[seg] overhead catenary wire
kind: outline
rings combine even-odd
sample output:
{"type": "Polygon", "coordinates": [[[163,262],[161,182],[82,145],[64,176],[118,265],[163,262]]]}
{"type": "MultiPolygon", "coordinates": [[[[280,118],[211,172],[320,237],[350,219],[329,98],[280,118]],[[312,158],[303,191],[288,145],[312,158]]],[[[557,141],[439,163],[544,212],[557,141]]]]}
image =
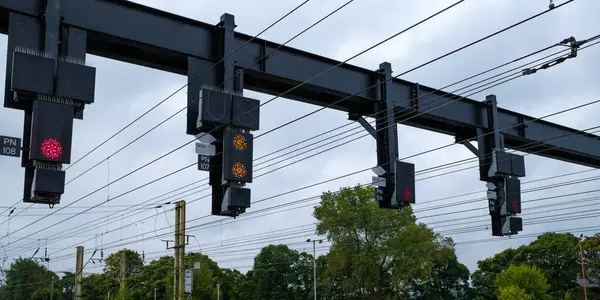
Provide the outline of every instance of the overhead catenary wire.
{"type": "MultiPolygon", "coordinates": [[[[439,91],[443,89],[460,83],[500,68],[502,67],[521,60],[549,49],[557,45],[558,43],[520,57],[505,63],[487,70],[479,73],[458,81],[434,91],[435,92],[439,91]]],[[[278,150],[269,153],[254,160],[256,161],[282,150],[288,149],[303,142],[313,139],[322,135],[352,124],[354,123],[348,123],[344,125],[333,129],[299,142],[278,150]]],[[[484,79],[472,84],[462,88],[463,89],[474,85],[488,79],[484,79]]],[[[203,179],[192,183],[188,185],[184,186],[185,187],[207,180],[203,179]]],[[[423,97],[433,93],[433,92],[420,95],[417,98],[423,97]]],[[[514,68],[510,70],[515,70],[523,67],[527,65],[527,64],[514,68]]],[[[357,126],[359,127],[349,130],[350,131],[357,129],[362,129],[362,126],[357,126]]],[[[553,55],[553,54],[543,57],[542,59],[548,58],[553,55]]],[[[275,158],[283,157],[282,156],[292,152],[288,152],[275,158]]],[[[562,50],[564,51],[555,52],[555,54],[569,50],[562,50]]],[[[323,141],[319,141],[317,142],[310,145],[313,145],[323,141]]],[[[132,206],[139,206],[139,204],[129,205],[132,206]]],[[[339,134],[343,134],[349,131],[345,131],[339,134]]],[[[256,164],[257,166],[267,161],[260,163],[256,164]]],[[[533,61],[536,62],[542,60],[540,59],[533,61]]],[[[124,207],[128,207],[128,205],[121,205],[124,207]]],[[[77,207],[80,208],[88,208],[86,207],[77,207]]],[[[504,72],[500,74],[507,73],[504,72]]],[[[454,93],[454,91],[449,93],[454,93]]],[[[495,76],[499,76],[499,74],[495,76]]]]}
{"type": "MultiPolygon", "coordinates": [[[[557,176],[553,176],[550,178],[555,178],[557,176]]],[[[578,173],[580,172],[575,172],[578,173]]]]}
{"type": "Polygon", "coordinates": [[[563,196],[564,196],[564,195],[563,194],[563,196]]]}
{"type": "Polygon", "coordinates": [[[225,54],[222,58],[205,70],[193,78],[187,83],[173,92],[168,96],[137,117],[119,130],[96,146],[74,162],[64,169],[67,170],[76,164],[108,142],[158,107],[170,99],[185,88],[191,83],[199,79],[211,70],[246,46],[267,31],[285,19],[310,1],[311,0],[306,0],[301,3],[273,22],[257,34],[253,36],[237,48],[230,52],[225,54]]]}
{"type": "MultiPolygon", "coordinates": [[[[119,181],[129,176],[151,164],[157,161],[182,148],[191,142],[195,141],[195,139],[179,147],[174,149],[159,157],[116,179],[104,186],[69,204],[76,203],[100,190],[104,189],[109,185],[119,181]]],[[[463,2],[465,0],[461,0],[434,14],[418,22],[414,25],[410,26],[409,29],[401,30],[403,31],[392,36],[395,37],[418,25],[423,23],[428,20],[463,2]]],[[[263,106],[270,102],[287,93],[307,83],[311,80],[333,69],[334,68],[329,68],[329,69],[316,75],[312,77],[308,80],[279,95],[260,105],[263,106]]],[[[354,58],[369,51],[378,46],[391,39],[392,38],[388,38],[381,42],[376,44],[376,46],[369,47],[369,48],[352,57],[354,58]]],[[[187,166],[169,174],[169,176],[190,167],[195,164],[187,166]]],[[[31,223],[16,230],[19,231],[29,226],[34,223],[31,223]]],[[[220,128],[225,125],[222,125],[217,128],[210,131],[205,134],[209,134],[213,131],[220,128]]],[[[45,217],[52,215],[54,212],[59,211],[65,207],[62,208],[51,213],[45,217]]],[[[344,63],[341,63],[335,66],[338,67],[344,63]]],[[[93,207],[101,206],[104,202],[96,206],[93,207]]],[[[249,111],[241,115],[243,116],[249,112],[249,111]]],[[[347,5],[350,1],[343,5],[343,6],[347,5]]],[[[323,17],[319,22],[324,19],[323,17]]],[[[2,238],[0,236],[0,241],[2,238]]],[[[331,14],[327,15],[330,16],[331,14]]],[[[65,219],[68,220],[69,218],[65,219]]]]}
{"type": "MultiPolygon", "coordinates": [[[[467,80],[486,73],[500,68],[507,65],[531,56],[542,52],[551,48],[557,45],[559,43],[552,45],[534,52],[518,58],[495,67],[471,76],[441,88],[435,91],[421,95],[417,98],[423,97],[430,94],[441,90],[447,87],[463,82],[467,80]]],[[[290,148],[303,142],[313,139],[322,135],[333,131],[352,124],[354,123],[352,122],[330,130],[307,139],[296,143],[286,147],[262,156],[254,160],[257,160],[273,154],[279,151],[290,148]]],[[[204,179],[192,183],[186,186],[192,185],[204,181],[204,179]]],[[[585,40],[586,41],[590,41],[594,40],[598,37],[600,37],[598,34],[596,37],[585,40]]],[[[121,207],[135,206],[139,206],[139,204],[132,205],[122,205],[121,207]]],[[[557,54],[561,52],[570,51],[567,49],[555,53],[553,54],[557,54]]],[[[512,69],[510,70],[515,70],[522,67],[527,64],[512,69]]],[[[361,125],[356,128],[350,130],[361,129],[361,125]]],[[[476,83],[468,85],[470,86],[482,82],[483,80],[476,83]]],[[[86,207],[70,207],[73,208],[88,208],[86,207]]],[[[543,58],[547,58],[553,55],[549,55],[543,58]]],[[[290,153],[288,153],[278,156],[279,157],[290,153]]],[[[13,207],[4,207],[8,209],[13,207]]],[[[23,208],[15,207],[18,209],[22,209],[23,208]]],[[[262,164],[261,162],[256,165],[262,164]]],[[[535,61],[542,60],[539,59],[535,61]]],[[[581,48],[585,49],[586,47],[581,48]]],[[[503,72],[502,74],[507,73],[503,72]]],[[[345,131],[344,133],[349,131],[345,131]]]]}
{"type": "MultiPolygon", "coordinates": [[[[206,252],[202,252],[203,254],[207,254],[212,257],[217,256],[225,255],[229,254],[246,253],[249,251],[259,250],[263,249],[262,248],[244,249],[240,249],[214,253],[211,251],[206,252]]],[[[300,236],[295,236],[292,238],[297,238],[315,235],[314,233],[310,235],[304,234],[300,236]]],[[[379,231],[373,232],[371,233],[378,233],[385,232],[391,229],[384,229],[379,231]]],[[[292,243],[284,244],[289,246],[294,245],[300,244],[303,242],[295,242],[297,243],[292,243]]],[[[538,223],[540,224],[544,223],[553,222],[557,220],[546,220],[543,222],[538,223]]],[[[217,250],[221,250],[222,247],[216,246],[211,249],[217,250]]],[[[462,233],[467,233],[465,232],[457,232],[455,233],[450,233],[449,235],[459,234],[462,233]]],[[[520,237],[526,238],[527,236],[517,235],[516,237],[520,237]]],[[[163,251],[150,252],[153,253],[161,253],[165,251],[163,251]]],[[[228,260],[217,260],[222,263],[228,260]]],[[[492,240],[502,240],[502,238],[496,238],[492,240]]],[[[232,244],[232,247],[226,247],[229,248],[238,247],[232,244]]],[[[279,239],[273,239],[276,240],[283,240],[286,238],[281,238],[279,239]]],[[[342,243],[337,246],[345,244],[342,243]]],[[[458,242],[457,245],[462,242],[458,242]]],[[[324,247],[322,250],[326,250],[324,247]]],[[[193,251],[195,249],[189,249],[193,251]]],[[[251,257],[247,259],[253,259],[251,257]]],[[[573,231],[574,229],[568,230],[573,231]]],[[[237,258],[233,260],[240,259],[237,258]]]]}
{"type": "MultiPolygon", "coordinates": [[[[297,38],[312,28],[319,24],[323,21],[327,19],[354,1],[355,0],[349,0],[331,12],[297,34],[285,42],[256,60],[252,63],[239,71],[238,73],[246,70],[255,64],[259,63],[262,59],[266,58],[270,55],[284,46],[288,43],[297,38]]],[[[106,159],[117,154],[118,153],[128,147],[166,122],[185,110],[189,106],[186,106],[143,133],[143,134],[137,137],[107,157],[106,159]]],[[[67,184],[82,176],[103,162],[104,161],[100,161],[100,162],[83,172],[78,175],[74,178],[68,181],[67,184]]],[[[219,87],[232,80],[235,78],[235,75],[226,80],[217,87],[219,87]]],[[[225,123],[217,128],[211,130],[208,134],[212,133],[213,131],[226,125],[225,123]]],[[[182,146],[167,154],[170,154],[184,146],[182,146]]],[[[244,116],[247,112],[236,118],[236,119],[244,116]]],[[[192,103],[195,103],[199,100],[196,100],[192,103]]],[[[268,103],[264,103],[259,106],[261,106],[268,103]]],[[[189,83],[183,86],[186,87],[189,83]]],[[[180,90],[184,88],[182,87],[180,90]]]]}
{"type": "MultiPolygon", "coordinates": [[[[217,223],[215,222],[211,222],[207,223],[201,224],[197,226],[193,226],[189,227],[188,225],[188,229],[191,230],[197,227],[204,227],[207,225],[217,223]]],[[[319,194],[318,196],[310,197],[302,199],[300,200],[304,200],[309,199],[307,200],[318,198],[321,196],[319,194]]],[[[261,212],[262,211],[254,211],[246,215],[254,215],[261,212]]],[[[238,219],[240,220],[246,220],[249,218],[245,217],[243,218],[238,219]]],[[[267,210],[272,209],[272,207],[270,208],[263,209],[263,210],[267,210]]],[[[67,249],[71,247],[67,247],[63,249],[67,249]]],[[[547,196],[546,198],[542,198],[544,199],[548,199],[547,196]]],[[[188,223],[192,221],[189,221],[185,223],[188,223]]],[[[366,184],[364,185],[368,185],[370,184],[366,184]]],[[[277,206],[281,206],[283,205],[279,205],[277,206]]],[[[265,215],[261,215],[259,216],[263,216],[265,215]]],[[[565,196],[564,194],[563,197],[565,196]]],[[[132,238],[134,237],[129,237],[132,238]]]]}
{"type": "MultiPolygon", "coordinates": [[[[203,72],[198,75],[189,82],[159,102],[112,135],[96,146],[74,162],[65,168],[65,171],[73,166],[111,140],[155,109],[170,99],[186,87],[192,82],[196,81],[209,71],[234,54],[246,46],[267,31],[309,2],[311,0],[305,0],[281,17],[254,36],[249,39],[244,43],[234,50],[226,55],[203,72]]],[[[107,160],[113,155],[111,155],[93,167],[94,168],[106,160],[107,160]]],[[[22,199],[15,202],[13,206],[17,205],[22,199]]],[[[0,213],[0,215],[4,214],[8,209],[0,213]]],[[[85,173],[90,172],[88,171],[84,172],[85,173]]],[[[34,205],[32,204],[28,208],[34,205]]]]}
{"type": "MultiPolygon", "coordinates": [[[[563,111],[562,112],[571,110],[572,109],[568,109],[563,111]]],[[[519,124],[515,124],[515,126],[521,125],[519,124]]],[[[508,129],[509,128],[506,128],[502,130],[508,129]]],[[[552,115],[554,115],[553,113],[552,115]]],[[[544,118],[543,116],[542,118],[544,118]]]]}
{"type": "MultiPolygon", "coordinates": [[[[518,239],[535,238],[547,232],[538,232],[540,233],[535,233],[524,235],[513,236],[509,238],[500,238],[478,239],[464,241],[454,242],[455,247],[464,246],[475,244],[491,242],[505,241],[509,241],[518,239]]],[[[564,230],[559,230],[553,231],[557,233],[576,232],[591,232],[599,230],[600,226],[592,226],[588,227],[580,227],[572,228],[564,230]]],[[[259,265],[231,266],[227,268],[233,269],[248,268],[260,267],[264,267],[276,265],[281,264],[287,264],[294,263],[291,261],[283,261],[275,263],[259,265]]],[[[352,256],[344,256],[340,258],[348,258],[352,256]]],[[[220,263],[224,263],[226,261],[219,260],[220,263]]],[[[377,253],[387,254],[383,252],[379,252],[377,253]]],[[[324,249],[319,249],[320,252],[324,249]]]]}

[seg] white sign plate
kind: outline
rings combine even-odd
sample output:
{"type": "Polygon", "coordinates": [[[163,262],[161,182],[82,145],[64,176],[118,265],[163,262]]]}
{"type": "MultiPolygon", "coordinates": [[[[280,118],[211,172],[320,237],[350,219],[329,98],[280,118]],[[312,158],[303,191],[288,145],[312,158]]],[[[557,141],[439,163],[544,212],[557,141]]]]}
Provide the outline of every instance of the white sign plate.
{"type": "Polygon", "coordinates": [[[189,294],[191,294],[192,291],[193,273],[191,269],[185,269],[184,274],[184,293],[189,294]]]}
{"type": "Polygon", "coordinates": [[[379,166],[377,166],[371,169],[376,175],[381,176],[385,174],[385,170],[381,167],[379,166]]]}
{"type": "Polygon", "coordinates": [[[200,133],[195,136],[196,138],[199,142],[204,143],[210,144],[217,140],[211,135],[207,133],[200,133]]]}
{"type": "Polygon", "coordinates": [[[196,143],[196,145],[195,152],[200,155],[212,156],[215,155],[216,151],[216,149],[215,145],[205,143],[199,142],[201,143],[196,143]]]}
{"type": "Polygon", "coordinates": [[[372,185],[378,187],[386,187],[386,180],[387,179],[376,176],[373,176],[372,179],[372,185]]]}

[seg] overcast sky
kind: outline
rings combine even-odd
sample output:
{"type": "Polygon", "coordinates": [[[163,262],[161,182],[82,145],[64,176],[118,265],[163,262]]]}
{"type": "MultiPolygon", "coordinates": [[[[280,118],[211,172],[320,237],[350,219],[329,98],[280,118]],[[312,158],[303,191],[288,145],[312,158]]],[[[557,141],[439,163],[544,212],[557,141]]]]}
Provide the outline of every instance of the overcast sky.
{"type": "MultiPolygon", "coordinates": [[[[172,239],[173,204],[158,209],[152,208],[158,203],[184,198],[190,202],[187,207],[188,233],[198,237],[191,240],[188,249],[197,250],[199,246],[222,266],[247,271],[255,254],[267,243],[285,243],[298,250],[312,250],[306,239],[315,238],[312,208],[317,200],[297,202],[302,199],[345,186],[368,183],[373,173],[369,171],[254,204],[247,212],[292,202],[297,204],[270,211],[262,217],[241,216],[235,220],[205,216],[210,213],[210,198],[196,199],[208,194],[206,182],[186,187],[195,189],[174,198],[152,198],[207,177],[207,173],[190,168],[62,223],[52,226],[80,211],[194,162],[197,158],[191,144],[169,156],[41,221],[35,221],[52,211],[43,205],[37,205],[6,222],[8,211],[0,217],[0,235],[9,261],[18,256],[32,257],[39,244],[43,250],[47,238],[52,270],[61,271],[75,268],[75,245],[84,245],[86,261],[94,250],[104,249],[104,257],[124,247],[144,251],[147,260],[172,253],[160,239],[172,239]],[[64,238],[65,233],[114,215],[119,216],[128,212],[132,216],[64,238]],[[250,235],[252,240],[234,245],[235,240],[250,235]],[[197,225],[222,220],[202,228],[197,225]],[[121,230],[116,229],[129,223],[133,224],[121,230]]],[[[477,163],[471,161],[458,167],[419,174],[417,178],[417,203],[414,207],[420,220],[457,241],[456,251],[460,260],[473,272],[477,261],[508,248],[528,243],[534,239],[520,236],[555,230],[600,226],[599,217],[590,217],[600,206],[597,193],[587,193],[566,197],[551,197],[592,190],[599,185],[594,181],[554,188],[548,185],[599,175],[594,171],[522,185],[523,190],[539,187],[546,187],[523,195],[524,230],[519,236],[461,245],[460,242],[492,239],[483,182],[479,181],[477,163]],[[474,228],[469,233],[457,234],[455,229],[474,228]],[[570,202],[569,206],[550,206],[570,202]]],[[[547,9],[548,1],[471,0],[349,62],[365,68],[376,69],[381,62],[388,61],[397,74],[493,32],[547,9]]],[[[401,78],[433,87],[441,87],[558,42],[570,36],[582,39],[596,35],[600,23],[594,13],[600,11],[600,1],[578,0],[566,6],[401,78]]],[[[86,62],[96,68],[96,102],[86,107],[84,120],[75,120],[72,153],[73,162],[188,81],[186,77],[89,55],[86,62]]],[[[336,14],[291,42],[290,46],[342,61],[447,6],[453,1],[432,0],[428,1],[356,0],[336,14]]],[[[470,98],[481,101],[490,93],[497,95],[500,107],[539,117],[600,98],[600,60],[600,47],[591,47],[580,52],[579,56],[560,65],[484,91],[470,98]]],[[[366,137],[261,177],[251,184],[254,201],[370,167],[376,163],[374,138],[366,137]]],[[[67,186],[57,210],[192,139],[185,132],[185,112],[174,118],[67,186]]],[[[238,32],[255,35],[302,1],[189,1],[141,0],[136,2],[215,25],[223,12],[235,15],[238,32]]],[[[255,158],[350,122],[344,112],[325,110],[255,140],[255,158]]],[[[130,128],[68,170],[67,180],[72,179],[186,105],[185,89],[130,128]]],[[[282,43],[341,5],[347,0],[312,0],[303,7],[260,37],[282,43]]],[[[399,157],[405,157],[453,143],[453,137],[399,125],[399,157]]],[[[261,133],[318,108],[314,106],[279,97],[261,108],[261,133]]],[[[0,174],[3,197],[0,212],[22,198],[23,172],[18,158],[0,157],[0,174]]],[[[585,167],[527,154],[525,182],[590,169],[585,167]]],[[[408,159],[422,170],[474,157],[463,145],[452,146],[408,159]]],[[[546,119],[578,130],[598,126],[599,105],[593,105],[546,119]]],[[[22,136],[22,111],[0,108],[0,135],[22,136]]],[[[255,173],[271,170],[309,155],[296,152],[260,165],[254,169],[281,162],[255,173]]],[[[364,135],[362,128],[340,135],[342,131],[360,126],[353,123],[341,130],[325,135],[321,139],[356,134],[330,146],[364,135]]],[[[245,90],[245,95],[265,101],[273,97],[245,90]]],[[[6,58],[6,36],[1,36],[0,48],[6,58]]],[[[90,263],[84,272],[97,272],[102,270],[90,263]]],[[[592,235],[595,231],[575,230],[574,234],[592,235]]],[[[15,214],[30,205],[18,202],[15,214]]],[[[555,48],[529,60],[560,50],[555,48]]],[[[467,84],[447,88],[451,92],[467,84]]]]}

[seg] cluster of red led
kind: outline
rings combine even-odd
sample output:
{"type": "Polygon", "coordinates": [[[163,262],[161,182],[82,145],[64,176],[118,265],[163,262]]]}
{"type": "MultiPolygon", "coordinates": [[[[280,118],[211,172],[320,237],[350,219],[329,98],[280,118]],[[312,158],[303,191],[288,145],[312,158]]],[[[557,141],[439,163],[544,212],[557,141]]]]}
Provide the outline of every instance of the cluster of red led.
{"type": "Polygon", "coordinates": [[[41,150],[43,155],[48,158],[51,159],[55,159],[59,158],[62,153],[63,149],[61,143],[54,139],[50,138],[45,140],[44,140],[41,145],[41,150]]]}
{"type": "Polygon", "coordinates": [[[412,200],[413,196],[413,194],[412,190],[408,188],[404,188],[403,191],[403,196],[405,200],[412,200]]]}

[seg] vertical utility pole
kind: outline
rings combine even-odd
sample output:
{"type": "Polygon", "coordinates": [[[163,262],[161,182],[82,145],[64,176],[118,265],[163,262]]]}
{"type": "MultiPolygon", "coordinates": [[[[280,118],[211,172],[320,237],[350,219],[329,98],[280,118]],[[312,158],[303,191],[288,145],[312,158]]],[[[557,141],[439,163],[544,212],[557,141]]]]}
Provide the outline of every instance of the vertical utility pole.
{"type": "Polygon", "coordinates": [[[51,290],[50,300],[53,300],[53,296],[54,284],[54,276],[52,276],[51,283],[51,288],[50,292],[51,290]]]}
{"type": "Polygon", "coordinates": [[[580,235],[579,243],[580,253],[580,260],[582,271],[582,276],[584,292],[584,296],[585,300],[587,300],[588,299],[587,294],[586,279],[585,274],[585,270],[583,257],[582,240],[583,235],[584,234],[580,235]]]}
{"type": "Polygon", "coordinates": [[[313,246],[313,289],[314,299],[316,300],[317,298],[317,281],[316,262],[316,243],[317,241],[320,245],[323,241],[324,240],[317,240],[307,239],[306,243],[307,242],[312,242],[313,246]]]}
{"type": "Polygon", "coordinates": [[[154,300],[156,300],[157,293],[157,289],[155,286],[154,291],[154,300]]]}
{"type": "Polygon", "coordinates": [[[221,283],[219,281],[217,284],[218,292],[217,297],[218,295],[217,300],[220,300],[220,287],[221,283]]]}
{"type": "Polygon", "coordinates": [[[81,300],[82,298],[82,292],[83,270],[83,265],[84,247],[82,246],[77,246],[76,265],[75,287],[75,292],[74,299],[77,300],[81,300]]]}
{"type": "Polygon", "coordinates": [[[121,254],[120,263],[120,274],[119,278],[120,280],[120,289],[121,293],[123,293],[125,289],[126,285],[125,285],[126,257],[126,252],[124,249],[121,254]]]}
{"type": "Polygon", "coordinates": [[[312,242],[313,246],[313,288],[314,300],[318,299],[317,298],[317,282],[316,263],[316,251],[315,242],[317,242],[313,240],[312,242]]]}
{"type": "Polygon", "coordinates": [[[184,300],[184,263],[186,238],[185,231],[185,201],[182,200],[175,203],[176,204],[175,211],[175,230],[174,261],[174,300],[184,300]]]}

